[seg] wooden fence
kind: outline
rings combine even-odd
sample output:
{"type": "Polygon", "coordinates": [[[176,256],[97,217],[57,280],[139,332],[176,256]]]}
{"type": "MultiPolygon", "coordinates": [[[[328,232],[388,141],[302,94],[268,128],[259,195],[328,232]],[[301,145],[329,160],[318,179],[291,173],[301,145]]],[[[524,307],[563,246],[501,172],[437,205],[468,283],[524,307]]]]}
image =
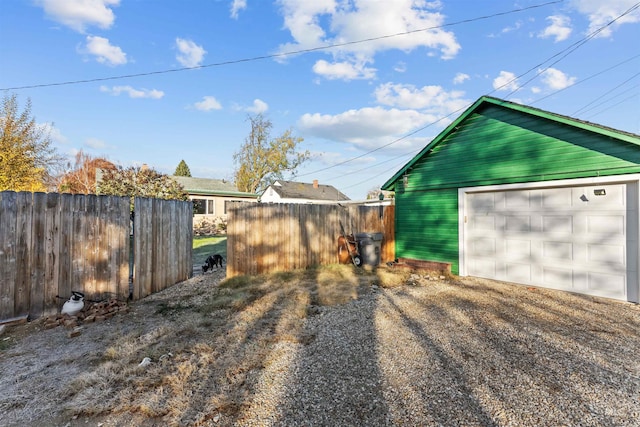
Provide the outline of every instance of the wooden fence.
{"type": "Polygon", "coordinates": [[[261,204],[241,202],[232,202],[228,207],[227,250],[227,277],[242,275],[258,274],[304,268],[315,265],[337,264],[338,245],[337,240],[341,233],[340,222],[344,226],[346,233],[367,233],[380,232],[384,235],[381,245],[381,262],[393,261],[395,254],[394,223],[394,206],[323,205],[305,204],[261,204]]]}
{"type": "Polygon", "coordinates": [[[0,321],[25,316],[33,318],[56,313],[73,290],[84,292],[87,299],[120,298],[140,298],[191,276],[191,243],[192,215],[190,202],[160,201],[153,199],[135,199],[140,212],[135,218],[139,223],[134,237],[135,257],[131,252],[130,199],[126,197],[18,192],[0,192],[0,321]],[[130,276],[135,280],[130,287],[130,276]],[[176,257],[169,263],[167,257],[176,257]]]}
{"type": "Polygon", "coordinates": [[[192,277],[193,269],[192,261],[193,217],[193,211],[192,202],[187,202],[142,198],[135,198],[134,237],[133,300],[139,299],[164,289],[169,286],[192,277]]]}

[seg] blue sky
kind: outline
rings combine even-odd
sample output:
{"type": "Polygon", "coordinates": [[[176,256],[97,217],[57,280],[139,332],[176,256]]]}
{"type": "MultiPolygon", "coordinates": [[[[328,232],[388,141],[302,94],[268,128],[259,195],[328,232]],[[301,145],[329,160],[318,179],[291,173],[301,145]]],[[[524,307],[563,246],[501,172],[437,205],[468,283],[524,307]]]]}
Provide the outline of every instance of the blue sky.
{"type": "Polygon", "coordinates": [[[300,148],[311,151],[312,160],[299,170],[297,180],[333,185],[353,199],[363,199],[369,190],[379,187],[468,106],[484,94],[640,134],[640,4],[635,0],[486,0],[277,0],[0,0],[0,91],[17,95],[22,107],[29,97],[35,119],[48,126],[59,152],[71,156],[79,150],[124,166],[145,164],[170,175],[183,158],[195,177],[232,179],[234,167],[233,156],[249,133],[248,114],[263,113],[273,124],[272,137],[290,129],[305,140],[300,148]]]}

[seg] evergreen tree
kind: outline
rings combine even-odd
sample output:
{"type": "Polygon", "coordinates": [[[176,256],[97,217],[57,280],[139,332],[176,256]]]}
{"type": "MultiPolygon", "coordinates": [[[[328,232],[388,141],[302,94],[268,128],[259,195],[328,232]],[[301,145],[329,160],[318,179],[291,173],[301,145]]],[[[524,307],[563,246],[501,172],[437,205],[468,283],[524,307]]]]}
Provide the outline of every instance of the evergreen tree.
{"type": "Polygon", "coordinates": [[[190,170],[188,166],[184,160],[181,160],[176,169],[173,175],[176,176],[192,177],[190,170]]]}

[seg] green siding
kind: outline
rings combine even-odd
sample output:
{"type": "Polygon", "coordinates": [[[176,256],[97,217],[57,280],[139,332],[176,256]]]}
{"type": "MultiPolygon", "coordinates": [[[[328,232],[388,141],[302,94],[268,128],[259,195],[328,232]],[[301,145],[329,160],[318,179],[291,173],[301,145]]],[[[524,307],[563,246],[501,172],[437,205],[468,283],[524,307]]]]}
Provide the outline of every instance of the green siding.
{"type": "Polygon", "coordinates": [[[479,104],[461,120],[437,137],[434,144],[415,158],[386,185],[392,182],[396,192],[396,256],[450,262],[453,272],[458,273],[458,209],[457,188],[614,175],[640,173],[640,137],[622,133],[618,139],[615,132],[595,132],[588,128],[593,125],[576,124],[564,119],[555,120],[553,115],[529,114],[521,109],[488,102],[479,104]],[[408,184],[404,186],[402,177],[408,175],[408,184]]]}
{"type": "Polygon", "coordinates": [[[417,193],[409,192],[400,193],[396,195],[396,206],[402,206],[402,209],[396,209],[396,231],[401,230],[402,238],[398,239],[396,234],[396,254],[402,257],[452,263],[452,270],[453,274],[458,274],[458,245],[457,190],[437,190],[417,193]]]}

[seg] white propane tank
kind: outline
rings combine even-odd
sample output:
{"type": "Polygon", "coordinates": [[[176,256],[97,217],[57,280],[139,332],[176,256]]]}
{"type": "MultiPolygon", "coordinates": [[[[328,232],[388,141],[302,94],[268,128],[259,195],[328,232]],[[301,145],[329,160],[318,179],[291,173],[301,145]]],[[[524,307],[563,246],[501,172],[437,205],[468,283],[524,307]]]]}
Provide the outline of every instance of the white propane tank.
{"type": "Polygon", "coordinates": [[[80,312],[84,307],[84,294],[76,291],[72,291],[72,295],[70,299],[64,303],[61,312],[63,314],[67,314],[73,316],[80,312]]]}

